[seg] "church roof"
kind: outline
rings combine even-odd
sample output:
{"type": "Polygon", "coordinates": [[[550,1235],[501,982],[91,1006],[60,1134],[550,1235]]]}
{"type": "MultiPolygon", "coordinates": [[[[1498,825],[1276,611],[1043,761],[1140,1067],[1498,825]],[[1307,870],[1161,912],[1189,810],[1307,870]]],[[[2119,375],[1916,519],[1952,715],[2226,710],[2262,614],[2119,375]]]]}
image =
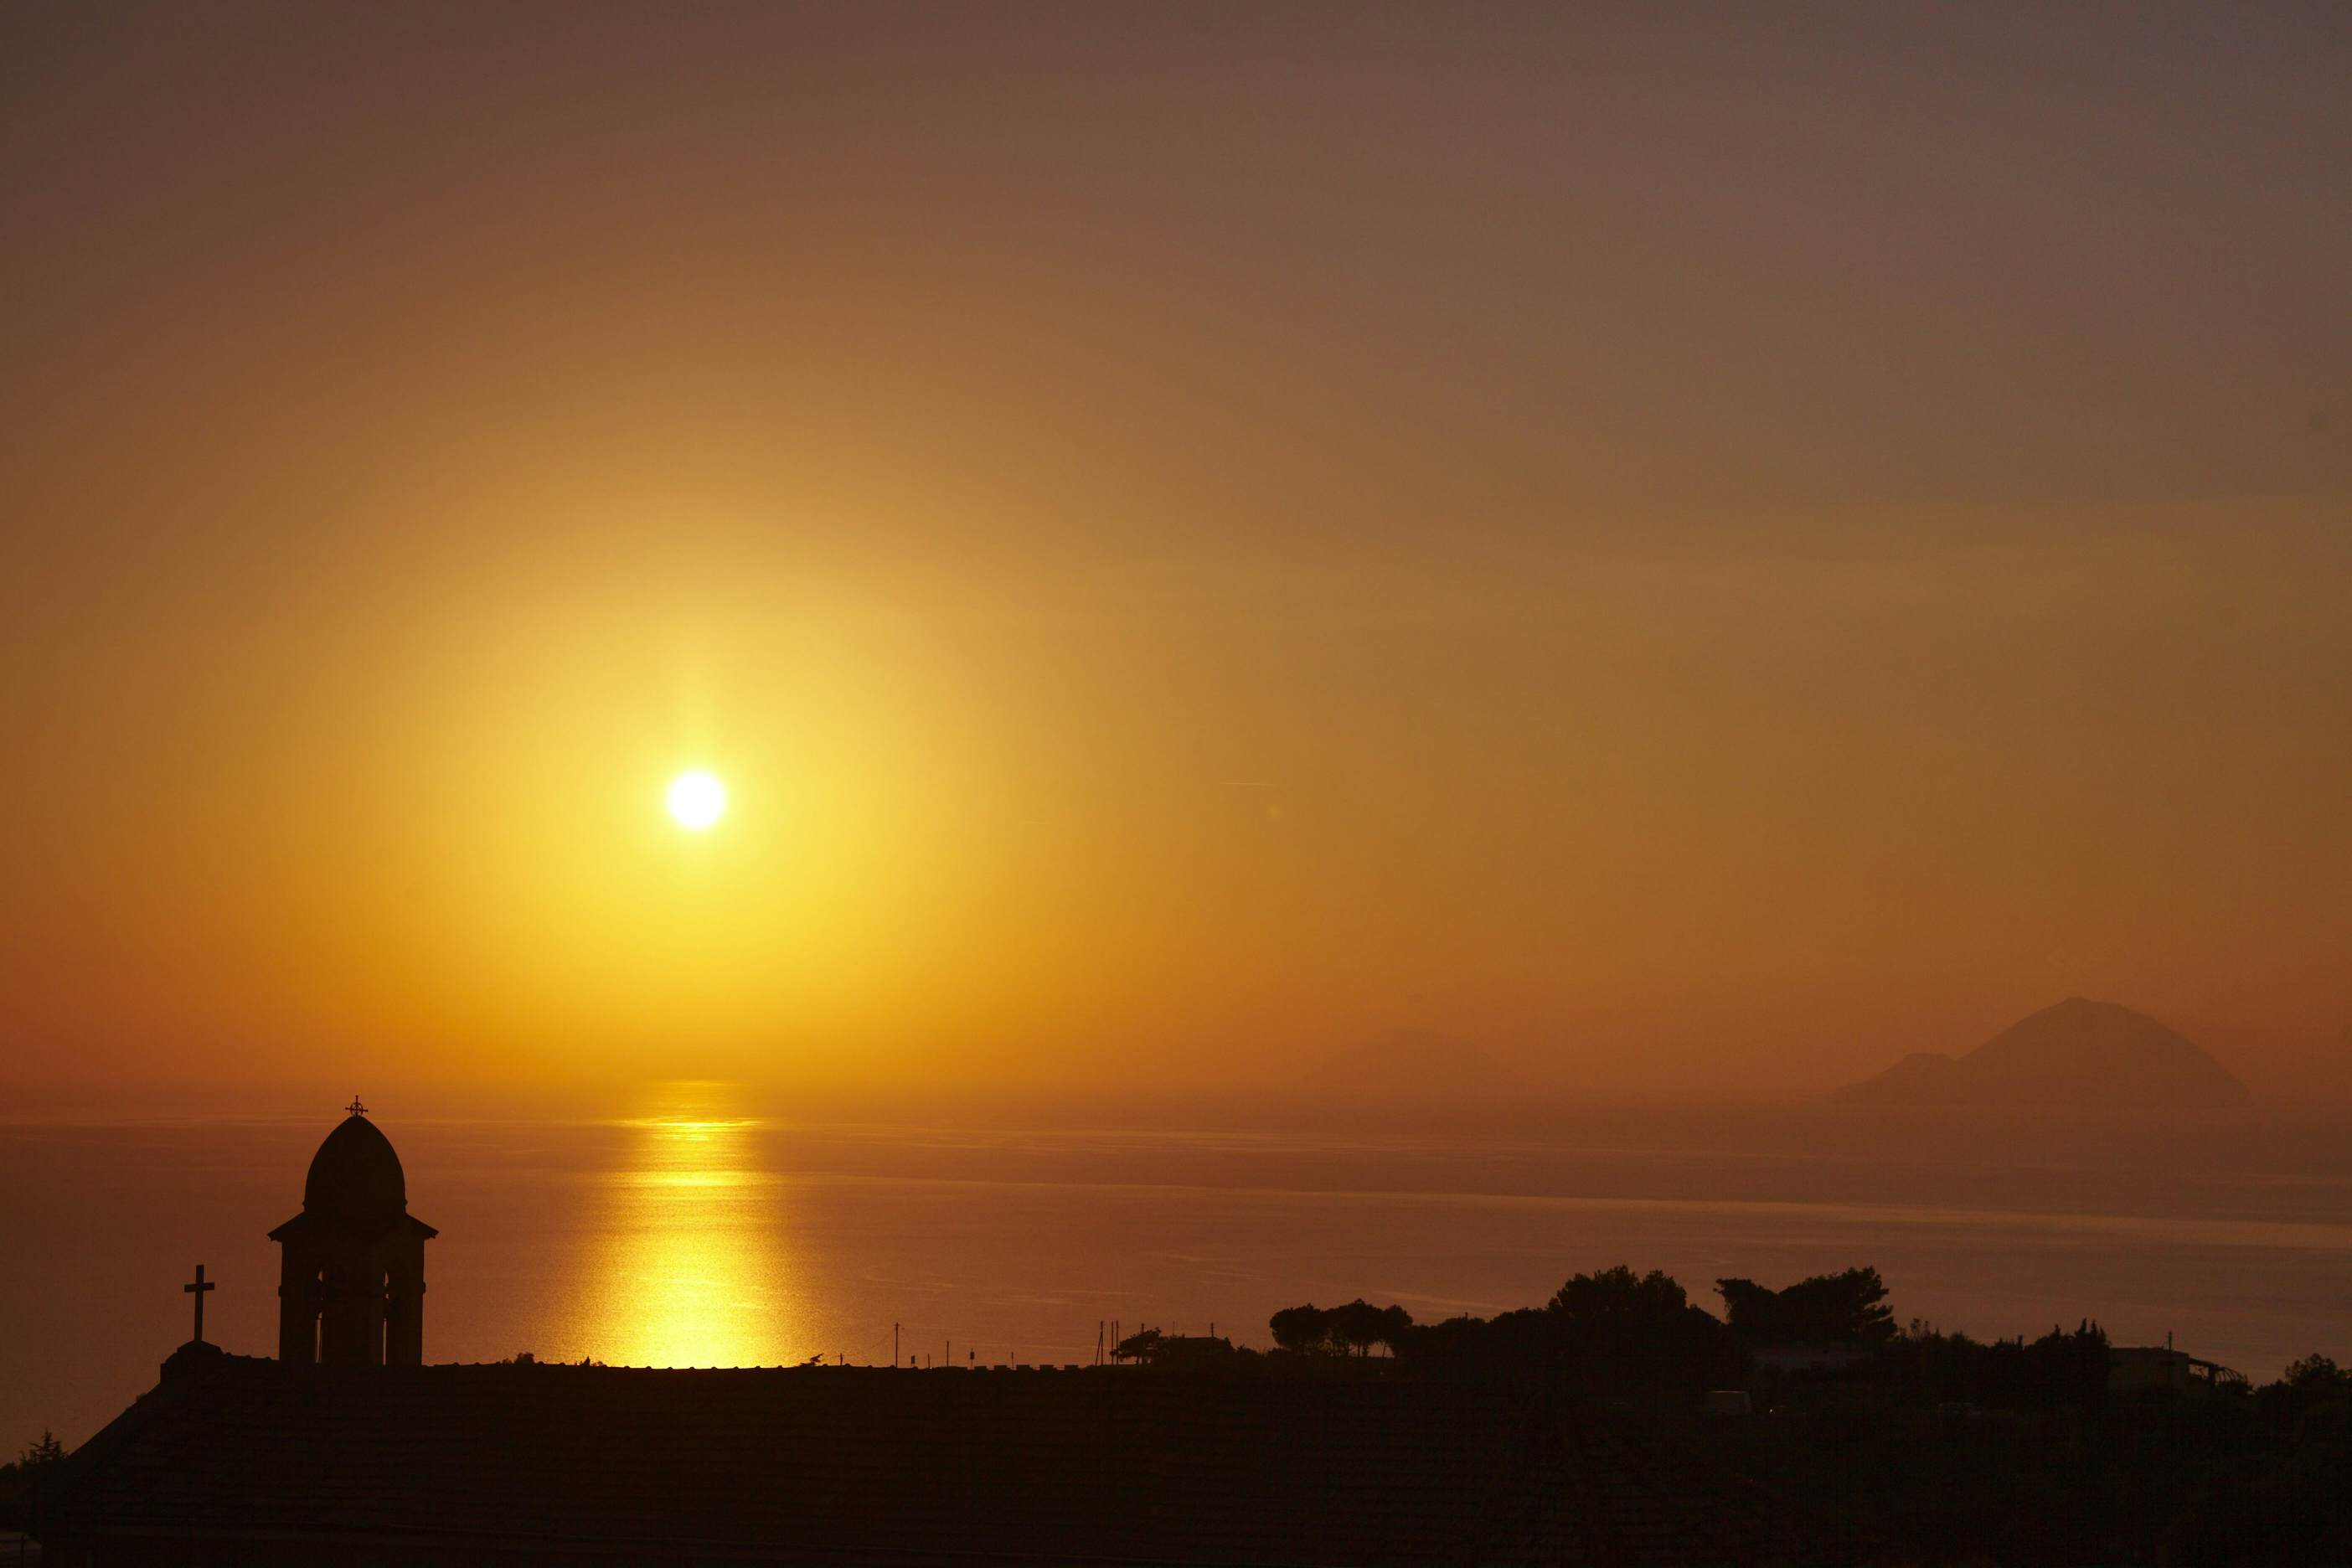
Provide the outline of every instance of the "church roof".
{"type": "Polygon", "coordinates": [[[404,1171],[390,1141],[365,1114],[348,1115],[322,1142],[310,1163],[305,1183],[302,1215],[272,1232],[271,1239],[282,1239],[300,1229],[323,1225],[340,1230],[375,1236],[404,1221],[432,1236],[432,1228],[407,1217],[404,1171]]]}
{"type": "Polygon", "coordinates": [[[1284,1563],[1512,1562],[1703,1564],[1756,1561],[1760,1539],[1775,1533],[1757,1499],[1685,1444],[1663,1454],[1626,1423],[1576,1413],[1535,1391],[1381,1378],[1230,1377],[1138,1370],[800,1369],[673,1371],[510,1364],[332,1373],[189,1347],[175,1355],[161,1385],[55,1470],[16,1521],[55,1542],[164,1542],[280,1560],[362,1545],[430,1561],[590,1556],[793,1563],[1284,1563]]]}

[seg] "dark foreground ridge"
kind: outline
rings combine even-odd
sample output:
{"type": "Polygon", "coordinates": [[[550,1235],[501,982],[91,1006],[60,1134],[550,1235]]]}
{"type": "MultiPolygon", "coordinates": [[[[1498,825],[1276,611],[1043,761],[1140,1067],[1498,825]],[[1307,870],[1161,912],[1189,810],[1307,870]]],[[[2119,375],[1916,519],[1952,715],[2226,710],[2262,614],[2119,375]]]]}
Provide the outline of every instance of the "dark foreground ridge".
{"type": "Polygon", "coordinates": [[[1896,1320],[1878,1270],[1861,1266],[1780,1286],[1720,1278],[1718,1318],[1661,1270],[1576,1273],[1543,1305],[1418,1325],[1401,1305],[1301,1303],[1271,1315],[1272,1352],[1146,1328],[1109,1349],[1114,1364],[1064,1368],[642,1370],[539,1364],[422,1365],[422,1249],[388,1140],[348,1122],[323,1144],[301,1218],[282,1227],[280,1358],[247,1359],[202,1342],[204,1272],[189,1284],[196,1335],[166,1361],[159,1385],[73,1455],[45,1439],[0,1472],[0,1526],[29,1530],[53,1566],[625,1563],[1253,1564],[1526,1563],[1856,1568],[2305,1567],[2352,1560],[2352,1373],[2314,1355],[2263,1388],[2182,1350],[2113,1345],[2097,1323],[1991,1343],[1896,1320]]]}
{"type": "Polygon", "coordinates": [[[1290,1353],[1079,1370],[817,1368],[693,1371],[520,1364],[338,1369],[236,1357],[192,1342],[167,1361],[162,1383],[79,1451],[31,1464],[0,1525],[31,1530],[51,1565],[457,1564],[591,1561],[667,1563],[1738,1564],[1853,1568],[2086,1568],[2092,1564],[2301,1568],[2352,1562],[2352,1374],[2316,1356],[2258,1390],[2168,1350],[2111,1352],[2089,1328],[2028,1345],[1907,1334],[1858,1362],[1815,1353],[1705,1402],[1580,1395],[1553,1368],[1418,1373],[1403,1359],[1290,1353]]]}
{"type": "Polygon", "coordinates": [[[160,1386],[58,1466],[22,1512],[58,1563],[415,1563],[586,1559],[847,1564],[1035,1562],[1241,1563],[1507,1563],[1692,1564],[1784,1561],[1762,1493],[1638,1425],[1594,1423],[1531,1390],[1367,1377],[1221,1378],[1139,1370],[637,1369],[499,1363],[340,1372],[233,1356],[193,1343],[173,1356],[160,1386]]]}

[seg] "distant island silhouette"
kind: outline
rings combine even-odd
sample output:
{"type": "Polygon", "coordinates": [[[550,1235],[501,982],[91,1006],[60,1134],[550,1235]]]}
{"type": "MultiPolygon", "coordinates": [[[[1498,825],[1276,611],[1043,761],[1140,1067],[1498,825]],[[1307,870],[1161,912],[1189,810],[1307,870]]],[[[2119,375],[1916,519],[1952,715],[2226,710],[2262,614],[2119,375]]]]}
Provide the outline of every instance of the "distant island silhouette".
{"type": "Polygon", "coordinates": [[[2243,1106],[2252,1100],[2246,1086],[2194,1043],[2153,1017],[2116,1004],[2073,997],[2027,1016],[1962,1057],[1921,1051],[1906,1057],[1882,1073],[1833,1092],[1832,1101],[1861,1105],[2121,1108],[2243,1106]]]}

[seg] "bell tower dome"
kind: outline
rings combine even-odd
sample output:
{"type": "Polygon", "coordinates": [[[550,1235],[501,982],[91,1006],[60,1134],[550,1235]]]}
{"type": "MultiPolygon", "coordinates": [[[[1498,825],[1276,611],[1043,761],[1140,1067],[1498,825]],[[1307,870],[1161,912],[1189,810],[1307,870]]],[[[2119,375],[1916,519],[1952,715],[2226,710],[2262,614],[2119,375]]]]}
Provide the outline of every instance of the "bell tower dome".
{"type": "Polygon", "coordinates": [[[394,1147],[355,1098],[346,1118],[323,1140],[308,1170],[301,1213],[268,1233],[281,1247],[279,1360],[289,1363],[336,1366],[421,1365],[424,1244],[438,1232],[407,1214],[404,1173],[394,1147]]]}

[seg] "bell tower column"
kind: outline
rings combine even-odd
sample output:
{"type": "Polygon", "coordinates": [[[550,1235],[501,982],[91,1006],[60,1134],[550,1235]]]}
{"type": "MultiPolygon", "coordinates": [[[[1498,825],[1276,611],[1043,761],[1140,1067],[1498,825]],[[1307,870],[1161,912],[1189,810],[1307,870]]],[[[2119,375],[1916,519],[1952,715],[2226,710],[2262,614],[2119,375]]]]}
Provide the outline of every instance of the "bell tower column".
{"type": "Polygon", "coordinates": [[[423,1242],[415,1238],[392,1263],[388,1275],[385,1309],[384,1364],[396,1367],[414,1367],[422,1365],[423,1330],[422,1314],[425,1286],[423,1275],[423,1242]]]}
{"type": "Polygon", "coordinates": [[[280,1302],[278,1359],[290,1364],[312,1364],[316,1362],[319,1310],[317,1258],[303,1243],[290,1238],[281,1243],[281,1279],[278,1289],[280,1302]]]}

